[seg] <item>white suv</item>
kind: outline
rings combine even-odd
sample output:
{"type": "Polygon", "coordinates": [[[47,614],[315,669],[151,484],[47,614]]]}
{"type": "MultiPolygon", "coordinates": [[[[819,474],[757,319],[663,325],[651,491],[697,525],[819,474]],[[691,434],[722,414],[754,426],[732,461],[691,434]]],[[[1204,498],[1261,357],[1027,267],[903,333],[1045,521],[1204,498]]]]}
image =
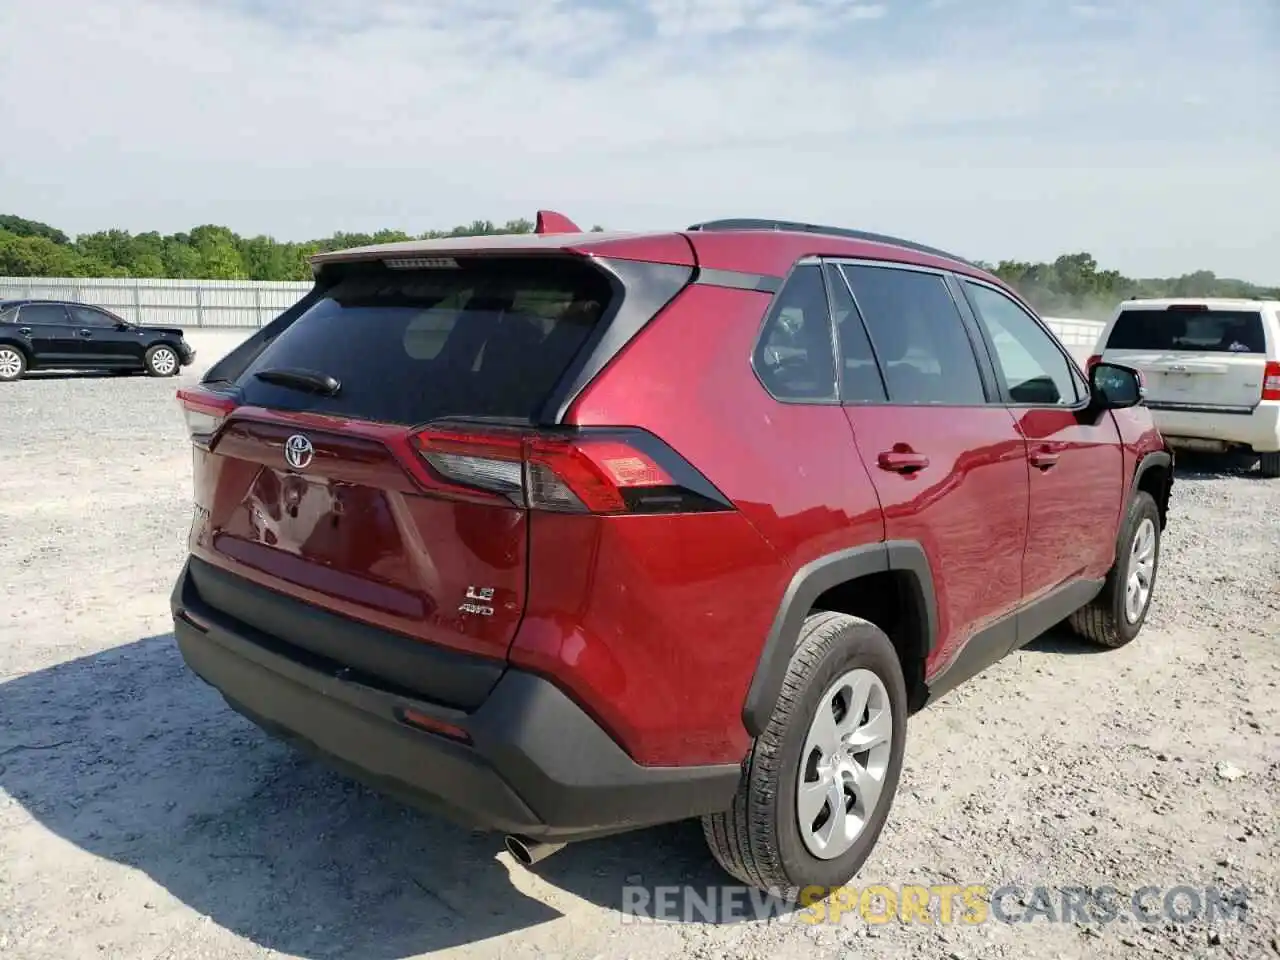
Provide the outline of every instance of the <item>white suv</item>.
{"type": "Polygon", "coordinates": [[[1219,452],[1244,451],[1258,455],[1262,475],[1280,478],[1280,301],[1204,298],[1133,299],[1121,303],[1103,329],[1088,365],[1102,359],[1140,369],[1146,384],[1146,405],[1171,446],[1219,452]]]}

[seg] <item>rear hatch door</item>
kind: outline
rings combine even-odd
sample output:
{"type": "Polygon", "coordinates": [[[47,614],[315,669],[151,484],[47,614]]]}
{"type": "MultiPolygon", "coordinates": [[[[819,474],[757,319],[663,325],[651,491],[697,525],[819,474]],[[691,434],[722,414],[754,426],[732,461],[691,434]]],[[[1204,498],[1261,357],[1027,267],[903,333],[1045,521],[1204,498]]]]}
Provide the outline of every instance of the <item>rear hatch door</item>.
{"type": "Polygon", "coordinates": [[[192,530],[193,577],[204,600],[230,616],[299,647],[384,674],[387,659],[373,656],[370,625],[410,642],[495,658],[505,658],[525,606],[528,527],[524,507],[497,493],[455,489],[430,470],[414,443],[425,423],[462,417],[488,424],[527,424],[537,420],[545,403],[609,309],[616,290],[607,276],[583,257],[486,257],[429,269],[392,269],[381,264],[341,264],[330,287],[262,349],[230,383],[211,384],[236,405],[195,454],[196,521],[192,530]],[[332,615],[323,631],[262,598],[262,590],[332,615]]]}
{"type": "Polygon", "coordinates": [[[1182,304],[1171,306],[1125,308],[1117,317],[1103,352],[1106,359],[1141,369],[1145,379],[1147,402],[1151,407],[1228,412],[1248,412],[1259,402],[1266,365],[1267,343],[1261,310],[1244,308],[1212,309],[1208,305],[1182,304]]]}

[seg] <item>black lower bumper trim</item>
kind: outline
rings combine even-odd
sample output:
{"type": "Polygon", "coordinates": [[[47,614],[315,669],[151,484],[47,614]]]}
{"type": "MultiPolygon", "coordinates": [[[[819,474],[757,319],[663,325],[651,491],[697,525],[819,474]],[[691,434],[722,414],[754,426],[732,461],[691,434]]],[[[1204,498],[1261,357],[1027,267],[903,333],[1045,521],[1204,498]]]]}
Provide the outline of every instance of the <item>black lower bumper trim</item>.
{"type": "Polygon", "coordinates": [[[240,629],[200,605],[184,567],[172,597],[176,643],[190,669],[218,690],[232,707],[270,733],[323,758],[330,765],[380,791],[473,828],[521,834],[540,840],[573,841],[725,810],[733,801],[740,774],[739,765],[655,768],[639,765],[597,724],[551,681],[509,668],[480,707],[466,714],[326,673],[255,639],[252,630],[240,629]],[[406,707],[464,729],[472,739],[469,745],[404,725],[396,717],[406,707]]]}

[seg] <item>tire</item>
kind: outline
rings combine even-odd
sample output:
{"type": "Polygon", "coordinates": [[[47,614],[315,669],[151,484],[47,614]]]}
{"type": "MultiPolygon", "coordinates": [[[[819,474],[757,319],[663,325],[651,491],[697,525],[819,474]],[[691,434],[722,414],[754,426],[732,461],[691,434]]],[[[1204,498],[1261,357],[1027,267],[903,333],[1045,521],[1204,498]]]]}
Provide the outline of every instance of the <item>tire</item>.
{"type": "Polygon", "coordinates": [[[0,344],[0,382],[13,382],[22,378],[26,371],[28,362],[24,350],[9,344],[0,344]]]}
{"type": "Polygon", "coordinates": [[[1084,639],[1107,648],[1117,648],[1127,645],[1137,636],[1146,620],[1158,575],[1161,533],[1159,512],[1153,497],[1145,491],[1136,491],[1130,503],[1118,542],[1116,561],[1107,576],[1103,589],[1091,603],[1073,613],[1069,619],[1071,628],[1084,639]],[[1135,556],[1136,540],[1145,527],[1151,539],[1145,599],[1141,601],[1135,618],[1126,611],[1128,594],[1127,585],[1138,561],[1135,556]]]}
{"type": "MultiPolygon", "coordinates": [[[[732,807],[727,811],[702,817],[704,835],[714,859],[735,879],[790,901],[814,902],[813,887],[822,888],[820,899],[855,876],[871,852],[881,832],[897,788],[905,746],[907,694],[901,665],[892,643],[881,630],[869,622],[843,614],[824,612],[810,615],[803,624],[773,716],[744,761],[742,779],[732,807]],[[862,770],[882,771],[880,788],[850,846],[837,843],[820,857],[807,844],[797,815],[801,771],[814,780],[816,751],[807,751],[812,724],[820,709],[831,711],[838,697],[842,704],[852,688],[832,689],[853,670],[864,671],[859,680],[873,684],[869,707],[892,724],[881,746],[864,756],[862,770]]],[[[831,802],[825,799],[814,822],[831,822],[831,802]]],[[[862,713],[852,726],[859,730],[862,713]]]]}
{"type": "Polygon", "coordinates": [[[1280,452],[1268,452],[1259,455],[1259,469],[1262,477],[1267,478],[1280,478],[1280,452]]]}
{"type": "Polygon", "coordinates": [[[177,351],[172,347],[166,344],[157,344],[147,350],[144,359],[146,371],[152,377],[167,377],[176,375],[179,371],[181,365],[177,351]]]}

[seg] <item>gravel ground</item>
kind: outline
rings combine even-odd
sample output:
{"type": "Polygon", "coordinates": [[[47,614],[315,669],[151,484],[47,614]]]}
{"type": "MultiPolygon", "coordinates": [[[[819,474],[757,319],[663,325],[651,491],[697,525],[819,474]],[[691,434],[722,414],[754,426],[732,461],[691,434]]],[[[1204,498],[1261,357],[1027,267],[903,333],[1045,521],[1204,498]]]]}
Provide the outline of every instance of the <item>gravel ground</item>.
{"type": "MultiPolygon", "coordinates": [[[[1148,956],[1259,958],[1280,955],[1280,820],[1279,629],[1280,484],[1200,465],[1179,477],[1152,618],[1142,638],[1125,650],[1096,653],[1055,633],[996,666],[912,721],[902,787],[884,836],[856,884],[1022,884],[1033,907],[1037,885],[1059,898],[1072,886],[1113,886],[1123,906],[1134,889],[1174,887],[1248,889],[1245,919],[1141,922],[1128,913],[1109,925],[1054,921],[870,925],[853,914],[842,925],[750,920],[626,923],[622,887],[719,884],[696,825],[680,825],[570,847],[530,872],[513,865],[495,837],[468,834],[351,784],[258,733],[184,669],[168,635],[167,595],[182,558],[189,508],[190,458],[170,380],[63,377],[32,379],[0,390],[0,956],[27,958],[355,957],[382,960],[441,954],[453,957],[895,957],[987,958],[1114,957],[1139,947],[1148,956]]],[[[1015,919],[1028,910],[1009,900],[1015,919]]]]}

